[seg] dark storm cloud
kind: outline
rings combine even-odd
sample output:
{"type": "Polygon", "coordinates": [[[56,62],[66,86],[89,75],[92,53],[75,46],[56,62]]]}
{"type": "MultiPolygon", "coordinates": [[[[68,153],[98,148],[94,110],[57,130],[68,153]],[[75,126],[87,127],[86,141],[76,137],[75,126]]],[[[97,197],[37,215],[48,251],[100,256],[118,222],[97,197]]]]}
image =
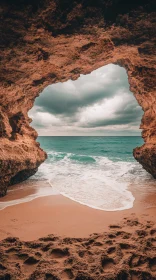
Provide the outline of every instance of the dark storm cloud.
{"type": "Polygon", "coordinates": [[[89,124],[89,123],[84,126],[84,127],[88,128],[93,127],[101,127],[113,125],[117,125],[132,124],[138,124],[139,119],[138,115],[136,119],[135,116],[132,120],[130,115],[123,114],[119,114],[119,115],[112,118],[112,119],[95,121],[95,122],[89,124]]]}
{"type": "Polygon", "coordinates": [[[126,72],[124,69],[118,66],[109,64],[111,65],[100,68],[88,75],[81,75],[79,79],[75,81],[70,80],[64,83],[58,83],[50,86],[45,89],[39,98],[36,99],[35,104],[29,114],[32,119],[33,119],[32,126],[36,128],[40,135],[94,135],[104,133],[120,135],[125,128],[125,133],[130,134],[130,130],[133,134],[138,133],[138,129],[142,113],[141,107],[137,103],[133,95],[129,90],[129,85],[126,72]]]}
{"type": "Polygon", "coordinates": [[[115,95],[118,90],[124,89],[128,89],[129,85],[128,84],[127,77],[124,69],[114,65],[110,66],[106,66],[99,69],[86,76],[82,75],[78,80],[74,81],[69,80],[68,82],[62,83],[58,83],[47,87],[43,92],[39,98],[37,98],[35,104],[41,108],[41,110],[54,114],[65,115],[71,115],[80,109],[80,108],[88,106],[97,102],[104,98],[110,98],[115,95]]]}
{"type": "Polygon", "coordinates": [[[92,120],[84,125],[84,127],[103,127],[113,125],[126,125],[124,124],[133,125],[138,125],[138,127],[143,113],[140,107],[136,104],[136,100],[132,97],[130,101],[131,101],[131,103],[126,105],[126,107],[124,103],[116,109],[114,115],[110,114],[107,118],[96,119],[95,117],[95,121],[92,121],[92,120]]]}

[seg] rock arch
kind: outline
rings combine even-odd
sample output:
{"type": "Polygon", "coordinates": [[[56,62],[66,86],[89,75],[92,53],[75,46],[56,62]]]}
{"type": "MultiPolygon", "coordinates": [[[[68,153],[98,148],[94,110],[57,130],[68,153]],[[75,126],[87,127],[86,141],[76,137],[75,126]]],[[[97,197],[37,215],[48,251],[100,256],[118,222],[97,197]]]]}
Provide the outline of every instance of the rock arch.
{"type": "Polygon", "coordinates": [[[1,23],[0,25],[1,41],[0,58],[1,62],[0,71],[0,184],[0,195],[5,195],[9,184],[21,181],[35,173],[38,167],[46,159],[46,153],[41,149],[36,141],[37,133],[29,125],[31,121],[27,113],[33,105],[36,96],[48,85],[59,81],[63,82],[69,79],[77,79],[80,74],[87,74],[100,67],[110,63],[118,64],[127,70],[130,88],[144,112],[141,123],[143,131],[142,136],[145,142],[143,146],[134,150],[134,157],[141,163],[144,168],[156,178],[156,106],[155,75],[156,71],[154,38],[155,34],[155,24],[154,1],[137,0],[128,4],[123,0],[94,0],[90,1],[82,0],[71,1],[67,0],[42,0],[38,1],[20,0],[2,0],[0,10],[1,23]]]}

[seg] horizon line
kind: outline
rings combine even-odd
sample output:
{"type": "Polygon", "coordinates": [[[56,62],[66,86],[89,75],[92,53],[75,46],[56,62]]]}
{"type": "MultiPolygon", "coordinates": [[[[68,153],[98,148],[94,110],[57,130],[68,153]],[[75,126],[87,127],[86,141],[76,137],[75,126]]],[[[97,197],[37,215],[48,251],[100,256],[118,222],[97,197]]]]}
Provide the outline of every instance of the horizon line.
{"type": "Polygon", "coordinates": [[[143,137],[140,135],[38,135],[38,137],[143,137]]]}

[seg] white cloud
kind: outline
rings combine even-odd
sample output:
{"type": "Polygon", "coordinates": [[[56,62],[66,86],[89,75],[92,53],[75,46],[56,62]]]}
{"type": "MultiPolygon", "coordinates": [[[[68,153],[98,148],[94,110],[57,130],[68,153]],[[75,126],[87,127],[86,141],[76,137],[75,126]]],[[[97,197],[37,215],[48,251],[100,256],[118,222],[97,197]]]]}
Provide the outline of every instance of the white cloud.
{"type": "Polygon", "coordinates": [[[58,83],[47,87],[43,92],[40,97],[36,99],[35,105],[29,114],[33,121],[32,126],[36,128],[39,134],[44,135],[98,135],[107,133],[109,135],[116,134],[140,134],[139,129],[139,125],[142,113],[142,111],[133,95],[129,90],[129,86],[126,72],[123,68],[111,64],[100,68],[87,75],[81,75],[79,79],[75,81],[70,80],[64,83],[58,83]]]}
{"type": "Polygon", "coordinates": [[[33,124],[39,127],[43,127],[44,125],[44,127],[55,126],[62,125],[62,123],[60,119],[52,114],[51,114],[47,112],[42,112],[40,111],[38,106],[34,106],[30,112],[29,114],[30,118],[34,119],[33,120],[33,124]]]}

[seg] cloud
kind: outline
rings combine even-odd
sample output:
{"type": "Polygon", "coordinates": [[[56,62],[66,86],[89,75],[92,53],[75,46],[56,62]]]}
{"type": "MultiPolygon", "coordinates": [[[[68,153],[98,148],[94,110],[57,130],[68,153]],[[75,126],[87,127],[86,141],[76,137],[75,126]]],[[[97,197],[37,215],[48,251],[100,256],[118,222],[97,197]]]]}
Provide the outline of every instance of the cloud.
{"type": "Polygon", "coordinates": [[[114,65],[109,65],[111,66],[106,66],[94,71],[88,75],[81,75],[79,79],[75,81],[70,80],[66,82],[62,83],[58,83],[53,85],[48,86],[43,92],[40,97],[36,99],[36,105],[41,107],[43,111],[47,111],[54,114],[65,114],[69,115],[76,111],[81,107],[85,107],[98,101],[104,98],[111,98],[111,96],[115,95],[117,88],[125,88],[129,87],[126,74],[124,69],[114,65]]]}
{"type": "Polygon", "coordinates": [[[113,98],[105,100],[101,102],[88,107],[84,110],[81,111],[79,118],[80,125],[84,126],[85,127],[94,127],[114,125],[130,124],[134,124],[139,122],[140,118],[140,107],[136,104],[136,100],[134,99],[133,95],[126,92],[121,92],[117,94],[113,97],[113,98]]]}
{"type": "Polygon", "coordinates": [[[33,120],[33,126],[35,126],[37,128],[42,128],[40,127],[48,128],[50,126],[58,126],[60,125],[61,127],[62,123],[61,120],[55,116],[47,112],[44,112],[40,111],[40,107],[36,106],[34,106],[29,114],[29,115],[33,120]]]}
{"type": "Polygon", "coordinates": [[[142,113],[141,107],[138,105],[136,100],[133,95],[129,90],[129,85],[127,75],[125,69],[111,64],[100,68],[87,75],[81,75],[79,79],[75,81],[70,80],[64,83],[58,83],[47,87],[43,92],[40,97],[36,99],[34,108],[28,113],[33,120],[32,126],[38,130],[39,134],[46,135],[69,135],[70,133],[74,135],[88,135],[103,133],[107,131],[108,134],[120,132],[125,130],[125,133],[130,133],[130,130],[134,134],[138,133],[138,129],[142,113]]]}

